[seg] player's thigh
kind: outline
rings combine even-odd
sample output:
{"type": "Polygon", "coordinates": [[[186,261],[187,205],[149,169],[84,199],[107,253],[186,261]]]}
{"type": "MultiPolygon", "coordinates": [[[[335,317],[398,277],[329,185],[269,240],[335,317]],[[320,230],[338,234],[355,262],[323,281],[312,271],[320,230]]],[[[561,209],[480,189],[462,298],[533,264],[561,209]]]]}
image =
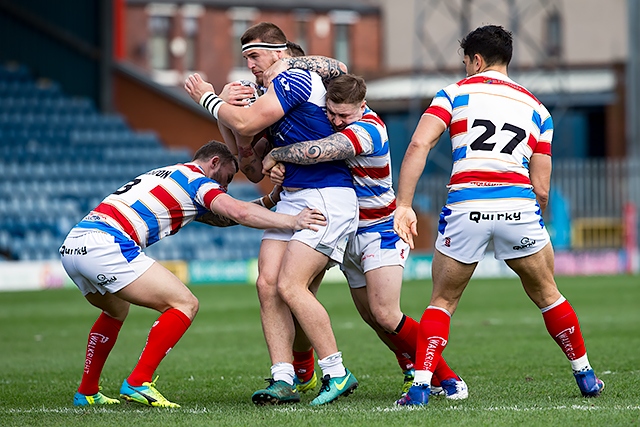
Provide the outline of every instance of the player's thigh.
{"type": "Polygon", "coordinates": [[[313,282],[317,275],[324,271],[329,261],[328,256],[301,242],[296,240],[291,240],[288,244],[284,255],[278,278],[278,292],[294,289],[303,289],[307,291],[313,282]]]}
{"type": "Polygon", "coordinates": [[[151,267],[135,280],[117,293],[119,297],[134,304],[154,309],[158,311],[163,312],[171,308],[177,308],[184,312],[189,318],[193,319],[197,313],[198,307],[198,303],[196,298],[188,288],[171,272],[159,263],[154,262],[151,267]]]}
{"type": "Polygon", "coordinates": [[[285,240],[263,239],[261,245],[258,258],[258,274],[269,283],[275,285],[289,240],[285,240]]]}
{"type": "Polygon", "coordinates": [[[403,314],[400,308],[400,300],[402,284],[403,267],[399,265],[389,265],[368,271],[365,275],[366,276],[369,307],[377,323],[387,330],[392,331],[396,328],[402,318],[403,314]]]}
{"type": "Polygon", "coordinates": [[[97,292],[85,295],[85,297],[89,303],[105,312],[109,316],[121,321],[124,321],[129,313],[130,303],[120,298],[116,295],[108,293],[102,294],[97,292]]]}
{"type": "Polygon", "coordinates": [[[507,264],[520,278],[525,291],[532,301],[540,308],[546,307],[557,301],[560,296],[553,274],[554,266],[554,257],[552,245],[548,242],[541,250],[525,257],[505,260],[507,264]]]}

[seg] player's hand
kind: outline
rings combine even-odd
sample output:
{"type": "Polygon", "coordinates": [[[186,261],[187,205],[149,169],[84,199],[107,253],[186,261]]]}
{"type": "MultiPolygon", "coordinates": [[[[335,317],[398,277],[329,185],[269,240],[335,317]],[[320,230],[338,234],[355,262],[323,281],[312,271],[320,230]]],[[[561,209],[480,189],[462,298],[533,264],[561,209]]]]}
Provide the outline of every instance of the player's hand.
{"type": "Polygon", "coordinates": [[[310,229],[314,231],[318,231],[320,226],[326,226],[326,220],[323,214],[317,209],[304,208],[299,214],[295,216],[296,222],[295,230],[306,229],[310,229]]]}
{"type": "Polygon", "coordinates": [[[277,162],[271,155],[271,153],[267,153],[264,157],[262,163],[262,173],[265,175],[269,175],[271,170],[277,163],[277,162]]]}
{"type": "Polygon", "coordinates": [[[254,95],[254,90],[251,86],[246,86],[237,81],[226,84],[218,96],[223,100],[228,103],[235,106],[244,106],[249,105],[251,99],[254,95]]]}
{"type": "Polygon", "coordinates": [[[203,80],[201,76],[197,73],[188,76],[185,82],[184,87],[187,92],[190,96],[196,103],[200,103],[200,98],[201,100],[203,94],[207,92],[215,92],[213,85],[203,80]]]}
{"type": "Polygon", "coordinates": [[[410,248],[414,250],[414,236],[418,237],[417,226],[417,217],[413,209],[409,207],[397,206],[394,215],[394,230],[402,240],[409,244],[410,248]]]}
{"type": "Polygon", "coordinates": [[[277,163],[271,170],[269,176],[272,183],[276,185],[282,185],[284,181],[285,171],[285,166],[281,163],[277,163]]]}
{"type": "Polygon", "coordinates": [[[289,63],[283,60],[278,60],[267,69],[263,73],[263,81],[264,87],[269,87],[273,79],[279,74],[285,71],[287,71],[290,67],[289,63]]]}

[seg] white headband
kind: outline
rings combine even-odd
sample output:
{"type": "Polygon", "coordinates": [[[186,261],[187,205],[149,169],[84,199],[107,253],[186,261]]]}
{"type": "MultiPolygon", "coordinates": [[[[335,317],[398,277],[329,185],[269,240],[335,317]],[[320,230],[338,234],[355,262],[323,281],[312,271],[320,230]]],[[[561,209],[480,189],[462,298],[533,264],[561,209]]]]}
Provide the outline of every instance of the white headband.
{"type": "Polygon", "coordinates": [[[287,50],[287,44],[285,43],[277,44],[273,43],[259,42],[252,42],[254,43],[249,43],[242,45],[242,53],[243,53],[249,50],[256,49],[260,49],[278,51],[287,50]]]}

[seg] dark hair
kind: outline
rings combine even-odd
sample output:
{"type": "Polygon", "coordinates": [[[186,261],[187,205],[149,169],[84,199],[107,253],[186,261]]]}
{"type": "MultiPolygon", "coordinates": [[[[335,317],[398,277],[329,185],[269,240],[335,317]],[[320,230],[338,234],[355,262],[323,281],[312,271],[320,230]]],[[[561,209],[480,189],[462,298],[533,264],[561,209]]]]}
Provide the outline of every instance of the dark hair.
{"type": "Polygon", "coordinates": [[[352,74],[343,74],[330,80],[327,86],[327,91],[326,98],[336,104],[354,104],[362,102],[365,98],[367,89],[366,84],[363,78],[352,74]]]}
{"type": "Polygon", "coordinates": [[[296,43],[289,41],[286,42],[286,43],[289,55],[292,57],[299,57],[306,56],[304,51],[300,45],[296,43]]]}
{"type": "Polygon", "coordinates": [[[235,165],[236,173],[238,170],[238,162],[235,156],[234,156],[226,145],[218,141],[212,140],[198,149],[193,157],[193,161],[198,160],[205,161],[209,160],[215,156],[218,156],[223,163],[228,163],[233,162],[235,165]]]}
{"type": "Polygon", "coordinates": [[[507,65],[511,62],[513,48],[512,43],[512,33],[506,30],[502,26],[488,25],[476,29],[471,32],[461,40],[460,46],[463,50],[464,55],[472,58],[476,54],[481,55],[488,66],[496,64],[507,65]]]}
{"type": "Polygon", "coordinates": [[[241,37],[241,42],[243,45],[256,40],[268,43],[276,43],[281,44],[287,42],[287,38],[282,30],[274,24],[269,22],[261,22],[248,28],[241,37]]]}

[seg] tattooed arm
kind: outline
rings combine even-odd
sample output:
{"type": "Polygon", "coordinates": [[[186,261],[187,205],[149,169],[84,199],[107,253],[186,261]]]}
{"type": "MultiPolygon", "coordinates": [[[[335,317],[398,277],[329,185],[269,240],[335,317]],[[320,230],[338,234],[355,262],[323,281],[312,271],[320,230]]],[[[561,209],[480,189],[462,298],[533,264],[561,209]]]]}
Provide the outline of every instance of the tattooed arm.
{"type": "Polygon", "coordinates": [[[332,79],[348,72],[347,66],[343,63],[335,59],[321,56],[305,56],[301,57],[286,57],[278,61],[262,74],[265,86],[268,87],[270,82],[280,73],[292,68],[307,70],[317,73],[322,79],[325,85],[332,79]]]}
{"type": "Polygon", "coordinates": [[[347,136],[341,133],[336,133],[318,140],[301,142],[286,146],[273,149],[270,153],[266,155],[263,161],[263,173],[267,173],[277,162],[285,162],[297,164],[312,164],[329,161],[342,160],[355,157],[357,153],[353,145],[347,136]]]}

